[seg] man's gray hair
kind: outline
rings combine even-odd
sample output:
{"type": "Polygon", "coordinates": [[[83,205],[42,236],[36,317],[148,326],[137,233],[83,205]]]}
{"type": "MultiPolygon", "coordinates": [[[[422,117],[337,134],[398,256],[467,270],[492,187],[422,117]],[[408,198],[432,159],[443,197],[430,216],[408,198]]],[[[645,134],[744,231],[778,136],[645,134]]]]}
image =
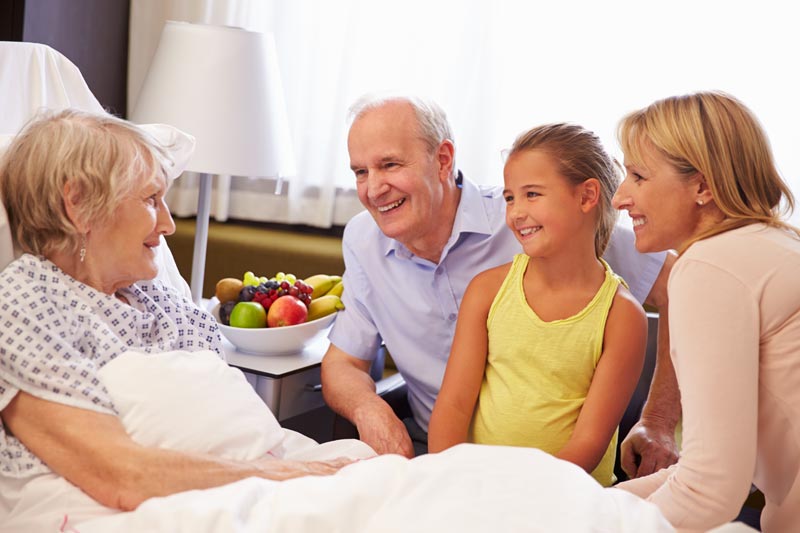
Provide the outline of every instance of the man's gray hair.
{"type": "MultiPolygon", "coordinates": [[[[436,102],[418,96],[370,93],[362,96],[353,103],[349,109],[348,118],[348,124],[352,125],[356,120],[369,111],[379,108],[390,103],[408,103],[415,112],[419,129],[419,135],[431,152],[435,151],[442,141],[449,140],[455,145],[455,141],[450,124],[444,111],[436,102]]],[[[454,178],[457,174],[457,168],[454,157],[452,173],[454,178]]]]}

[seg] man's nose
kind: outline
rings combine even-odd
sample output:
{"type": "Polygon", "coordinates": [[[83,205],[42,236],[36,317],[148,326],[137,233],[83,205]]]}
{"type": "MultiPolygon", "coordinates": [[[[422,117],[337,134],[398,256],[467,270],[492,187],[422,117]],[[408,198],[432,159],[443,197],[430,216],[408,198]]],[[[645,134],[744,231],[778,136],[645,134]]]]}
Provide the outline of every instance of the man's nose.
{"type": "Polygon", "coordinates": [[[381,171],[370,172],[370,173],[367,179],[368,193],[369,199],[377,199],[388,191],[389,187],[381,171]]]}

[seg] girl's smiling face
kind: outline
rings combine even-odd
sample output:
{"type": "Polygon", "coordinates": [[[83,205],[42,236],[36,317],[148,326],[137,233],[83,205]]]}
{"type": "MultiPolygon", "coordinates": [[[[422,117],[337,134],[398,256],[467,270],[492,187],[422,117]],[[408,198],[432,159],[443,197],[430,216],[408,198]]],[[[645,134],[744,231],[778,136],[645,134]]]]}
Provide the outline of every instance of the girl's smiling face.
{"type": "Polygon", "coordinates": [[[583,219],[580,194],[577,187],[570,184],[565,177],[560,174],[556,161],[545,151],[535,149],[519,151],[511,155],[507,161],[504,170],[505,189],[503,193],[506,203],[506,223],[522,245],[526,254],[532,257],[543,257],[548,256],[563,248],[564,244],[574,235],[583,219]]]}

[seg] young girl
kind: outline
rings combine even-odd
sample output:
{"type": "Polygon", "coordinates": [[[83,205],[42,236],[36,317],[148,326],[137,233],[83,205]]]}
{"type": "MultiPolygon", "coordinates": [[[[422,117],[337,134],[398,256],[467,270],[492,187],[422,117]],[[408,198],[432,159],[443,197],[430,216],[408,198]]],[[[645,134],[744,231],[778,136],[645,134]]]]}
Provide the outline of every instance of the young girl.
{"type": "Polygon", "coordinates": [[[538,127],[516,138],[504,169],[507,224],[519,240],[525,253],[516,255],[513,262],[481,273],[472,280],[464,296],[444,380],[433,411],[429,435],[429,448],[433,453],[462,442],[536,447],[580,466],[606,487],[612,484],[616,445],[616,428],[634,390],[642,368],[646,341],[645,312],[605,262],[600,259],[617,219],[610,201],[618,183],[617,168],[594,134],[576,125],[555,124],[538,127]]]}

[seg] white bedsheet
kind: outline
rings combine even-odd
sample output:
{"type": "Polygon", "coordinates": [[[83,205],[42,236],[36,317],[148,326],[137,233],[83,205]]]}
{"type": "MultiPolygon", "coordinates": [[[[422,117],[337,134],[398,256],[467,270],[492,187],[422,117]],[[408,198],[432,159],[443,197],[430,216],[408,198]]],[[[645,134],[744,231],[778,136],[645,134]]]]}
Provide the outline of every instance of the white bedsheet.
{"type": "Polygon", "coordinates": [[[461,445],[441,454],[429,455],[410,460],[394,455],[363,460],[347,467],[334,476],[302,478],[283,482],[274,482],[252,478],[214,489],[188,492],[149,500],[133,512],[93,520],[75,527],[81,533],[119,532],[214,533],[336,531],[359,532],[427,531],[446,532],[552,531],[657,532],[673,531],[656,507],[624,491],[603,488],[578,467],[534,449],[469,445],[461,445]]]}

